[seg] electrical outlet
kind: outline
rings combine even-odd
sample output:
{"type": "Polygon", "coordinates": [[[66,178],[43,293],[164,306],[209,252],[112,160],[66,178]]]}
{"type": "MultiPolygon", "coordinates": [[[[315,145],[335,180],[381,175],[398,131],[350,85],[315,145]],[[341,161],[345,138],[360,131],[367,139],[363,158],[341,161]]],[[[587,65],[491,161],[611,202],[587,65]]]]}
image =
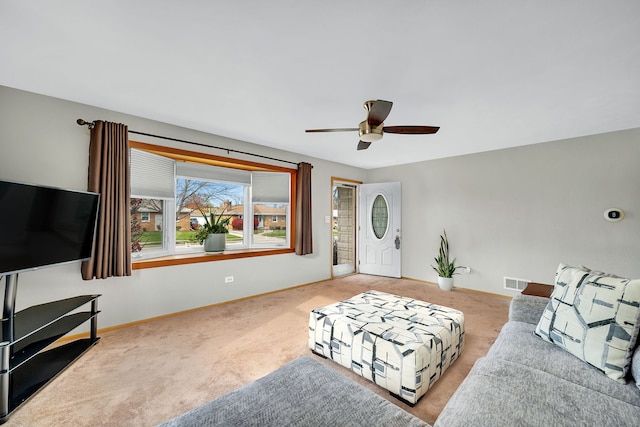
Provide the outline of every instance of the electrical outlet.
{"type": "Polygon", "coordinates": [[[234,277],[232,276],[228,276],[226,277],[225,278],[225,283],[230,283],[234,281],[234,277]]]}

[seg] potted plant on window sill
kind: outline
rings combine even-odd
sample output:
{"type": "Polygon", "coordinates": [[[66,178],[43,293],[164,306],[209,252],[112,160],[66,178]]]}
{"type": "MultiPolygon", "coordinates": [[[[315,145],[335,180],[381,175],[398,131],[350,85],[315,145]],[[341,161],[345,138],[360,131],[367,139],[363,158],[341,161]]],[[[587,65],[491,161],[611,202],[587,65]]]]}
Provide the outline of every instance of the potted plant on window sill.
{"type": "Polygon", "coordinates": [[[467,268],[462,266],[456,266],[455,263],[456,259],[449,261],[449,244],[445,229],[440,237],[440,247],[438,256],[434,258],[436,265],[431,267],[438,273],[438,282],[440,289],[447,291],[453,290],[453,275],[459,274],[456,270],[460,268],[467,268]]]}
{"type": "Polygon", "coordinates": [[[203,244],[205,252],[222,252],[225,250],[226,242],[226,234],[229,232],[227,227],[231,218],[230,217],[222,218],[225,211],[224,208],[221,213],[217,215],[211,211],[208,215],[204,213],[202,209],[198,208],[204,217],[205,223],[199,227],[196,233],[196,239],[203,244]]]}

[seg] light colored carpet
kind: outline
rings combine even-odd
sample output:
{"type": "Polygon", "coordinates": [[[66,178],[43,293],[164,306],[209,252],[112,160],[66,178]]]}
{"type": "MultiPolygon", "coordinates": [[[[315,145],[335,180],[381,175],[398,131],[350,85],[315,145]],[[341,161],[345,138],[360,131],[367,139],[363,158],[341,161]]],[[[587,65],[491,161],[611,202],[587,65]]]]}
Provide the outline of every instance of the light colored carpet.
{"type": "Polygon", "coordinates": [[[464,290],[440,291],[437,286],[417,281],[362,275],[354,275],[240,301],[211,307],[103,333],[98,344],[13,414],[5,426],[154,426],[264,376],[297,357],[309,356],[361,384],[432,425],[451,395],[465,377],[477,358],[485,355],[507,319],[509,299],[464,290]],[[329,360],[323,360],[311,354],[307,344],[308,317],[311,310],[349,297],[370,289],[411,297],[458,309],[465,313],[465,347],[459,358],[413,408],[389,396],[388,392],[329,360]]]}

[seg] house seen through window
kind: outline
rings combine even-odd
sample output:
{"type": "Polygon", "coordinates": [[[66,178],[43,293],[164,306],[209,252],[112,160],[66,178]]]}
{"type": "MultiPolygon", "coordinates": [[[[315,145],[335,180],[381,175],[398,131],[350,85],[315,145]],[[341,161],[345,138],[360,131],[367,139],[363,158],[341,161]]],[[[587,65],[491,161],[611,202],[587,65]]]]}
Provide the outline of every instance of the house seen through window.
{"type": "Polygon", "coordinates": [[[226,240],[226,250],[237,250],[259,248],[281,248],[290,246],[290,199],[291,173],[278,171],[255,171],[216,166],[195,162],[187,162],[137,149],[131,149],[131,250],[134,257],[146,258],[177,254],[203,252],[202,245],[197,238],[197,231],[211,214],[229,219],[226,240]]]}

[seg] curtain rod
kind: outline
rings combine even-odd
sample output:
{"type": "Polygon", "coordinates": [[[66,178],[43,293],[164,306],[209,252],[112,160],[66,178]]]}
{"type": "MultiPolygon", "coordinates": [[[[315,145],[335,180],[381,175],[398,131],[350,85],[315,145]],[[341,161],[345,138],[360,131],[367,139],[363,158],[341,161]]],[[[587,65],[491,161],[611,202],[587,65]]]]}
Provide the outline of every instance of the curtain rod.
{"type": "MultiPolygon", "coordinates": [[[[202,143],[194,142],[175,138],[158,135],[142,132],[132,130],[128,130],[129,133],[153,137],[162,139],[205,147],[217,149],[227,151],[227,153],[231,152],[248,155],[281,162],[292,164],[298,166],[299,163],[294,162],[252,153],[242,151],[229,148],[215,146],[202,143]]],[[[88,122],[82,119],[77,119],[77,124],[81,126],[86,125],[90,130],[95,126],[95,122],[88,122]]]]}

